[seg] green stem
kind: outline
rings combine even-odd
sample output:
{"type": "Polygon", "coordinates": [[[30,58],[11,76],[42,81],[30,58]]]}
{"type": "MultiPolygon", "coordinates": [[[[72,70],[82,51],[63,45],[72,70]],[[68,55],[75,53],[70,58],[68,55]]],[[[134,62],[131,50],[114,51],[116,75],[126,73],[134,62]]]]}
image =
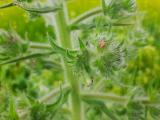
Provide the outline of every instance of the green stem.
{"type": "MultiPolygon", "coordinates": [[[[74,26],[74,24],[70,26],[70,28],[72,31],[77,30],[83,29],[81,30],[86,29],[84,30],[88,29],[92,29],[96,28],[96,25],[94,24],[75,24],[74,26]]],[[[135,25],[131,23],[113,23],[111,24],[113,27],[125,27],[135,25]]],[[[110,26],[110,24],[107,23],[103,25],[104,28],[110,26]]]]}
{"type": "Polygon", "coordinates": [[[0,66],[4,65],[18,62],[22,61],[33,58],[41,57],[44,56],[42,57],[47,56],[48,56],[55,53],[56,52],[48,52],[44,53],[34,53],[26,56],[20,57],[14,59],[8,60],[4,62],[0,63],[0,66]]]}
{"type": "Polygon", "coordinates": [[[47,7],[49,6],[41,8],[37,8],[33,7],[34,8],[30,7],[26,6],[28,5],[22,4],[22,2],[13,2],[11,3],[10,3],[0,6],[0,9],[8,8],[11,7],[16,6],[23,9],[24,10],[30,12],[34,12],[42,14],[45,13],[55,12],[61,9],[60,7],[47,7]]]}
{"type": "Polygon", "coordinates": [[[19,2],[16,2],[14,3],[15,5],[16,6],[23,9],[24,10],[30,12],[34,12],[42,14],[45,13],[55,12],[61,9],[60,7],[48,7],[48,6],[43,8],[29,7],[26,5],[19,2]]]}
{"type": "MultiPolygon", "coordinates": [[[[111,94],[101,93],[82,93],[81,95],[82,99],[87,100],[94,100],[95,99],[96,100],[109,101],[121,103],[125,103],[128,102],[129,98],[130,97],[123,96],[119,96],[111,94]]],[[[153,102],[148,99],[150,98],[144,97],[140,97],[133,99],[133,101],[138,102],[140,102],[144,104],[158,104],[155,102],[153,102]]]]}
{"type": "Polygon", "coordinates": [[[96,8],[92,10],[85,13],[81,15],[75,19],[69,24],[73,25],[76,24],[82,21],[87,19],[92,16],[97,15],[97,14],[102,12],[102,8],[96,8]]]}
{"type": "Polygon", "coordinates": [[[13,3],[9,3],[1,6],[0,5],[0,9],[2,9],[14,6],[16,5],[13,3]]]}
{"type": "Polygon", "coordinates": [[[51,46],[48,44],[44,43],[30,42],[29,44],[30,48],[35,49],[40,49],[40,50],[45,49],[48,50],[46,49],[51,50],[51,46]]]}
{"type": "MultiPolygon", "coordinates": [[[[70,84],[71,90],[72,90],[71,97],[72,115],[72,120],[82,120],[81,115],[81,108],[80,91],[80,87],[79,83],[74,74],[74,72],[72,68],[72,67],[67,63],[68,62],[63,60],[64,68],[65,73],[64,74],[66,82],[67,80],[70,84]]],[[[64,9],[62,10],[57,12],[55,15],[56,26],[55,27],[57,38],[59,41],[60,46],[67,49],[72,49],[72,43],[70,33],[70,31],[66,21],[64,9]]]]}

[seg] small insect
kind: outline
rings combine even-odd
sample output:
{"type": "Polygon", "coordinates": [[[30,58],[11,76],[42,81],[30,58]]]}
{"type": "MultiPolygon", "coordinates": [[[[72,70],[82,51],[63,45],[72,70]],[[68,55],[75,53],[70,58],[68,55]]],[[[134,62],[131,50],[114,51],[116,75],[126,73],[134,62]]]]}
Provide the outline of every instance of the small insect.
{"type": "Polygon", "coordinates": [[[92,86],[94,82],[92,78],[90,81],[87,81],[87,87],[91,87],[92,86]]]}
{"type": "Polygon", "coordinates": [[[106,45],[106,41],[104,40],[100,40],[99,42],[99,46],[100,48],[104,48],[106,45]]]}

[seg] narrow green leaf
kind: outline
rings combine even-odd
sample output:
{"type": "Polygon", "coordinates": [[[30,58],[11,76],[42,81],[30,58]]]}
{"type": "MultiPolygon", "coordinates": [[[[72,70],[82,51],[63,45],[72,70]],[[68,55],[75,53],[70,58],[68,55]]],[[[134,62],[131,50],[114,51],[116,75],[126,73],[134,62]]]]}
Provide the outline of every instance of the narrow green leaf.
{"type": "Polygon", "coordinates": [[[48,35],[48,40],[49,40],[53,49],[56,53],[60,54],[64,57],[73,59],[77,56],[78,52],[77,50],[71,50],[65,49],[57,45],[54,40],[50,37],[48,35]]]}
{"type": "Polygon", "coordinates": [[[63,92],[61,88],[61,92],[59,97],[56,101],[56,102],[50,105],[47,105],[47,110],[50,111],[54,112],[62,106],[68,98],[68,96],[70,92],[70,90],[64,91],[63,92]]]}
{"type": "Polygon", "coordinates": [[[79,44],[81,52],[78,54],[75,62],[75,67],[77,72],[82,72],[83,71],[87,72],[87,73],[92,80],[93,78],[93,71],[91,70],[90,61],[90,55],[89,51],[83,41],[79,38],[79,44]]]}

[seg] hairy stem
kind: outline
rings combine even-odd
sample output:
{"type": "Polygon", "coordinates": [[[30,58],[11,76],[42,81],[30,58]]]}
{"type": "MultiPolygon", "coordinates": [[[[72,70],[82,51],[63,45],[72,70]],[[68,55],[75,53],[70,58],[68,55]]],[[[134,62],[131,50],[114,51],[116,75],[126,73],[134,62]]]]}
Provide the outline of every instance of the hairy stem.
{"type": "MultiPolygon", "coordinates": [[[[81,115],[81,108],[80,91],[80,87],[79,83],[74,74],[74,70],[73,72],[71,65],[70,67],[68,63],[66,63],[68,62],[63,60],[64,69],[65,73],[64,74],[66,82],[67,80],[70,84],[71,90],[72,91],[71,94],[71,98],[72,114],[72,120],[82,120],[81,115]]],[[[65,15],[66,11],[65,13],[64,9],[62,10],[57,12],[55,16],[55,20],[56,22],[55,26],[57,38],[59,41],[60,46],[67,49],[72,49],[72,45],[70,33],[69,26],[68,28],[67,21],[65,15]]]]}
{"type": "Polygon", "coordinates": [[[61,8],[59,7],[47,7],[49,6],[41,8],[29,7],[27,5],[23,4],[20,2],[15,1],[15,2],[10,3],[0,6],[0,9],[8,8],[11,7],[16,6],[23,9],[24,10],[30,12],[40,13],[41,14],[46,13],[55,12],[59,10],[61,10],[61,8]]]}
{"type": "Polygon", "coordinates": [[[15,6],[13,2],[11,3],[10,3],[0,6],[0,9],[2,9],[10,7],[15,6]]]}
{"type": "MultiPolygon", "coordinates": [[[[77,30],[83,29],[81,30],[86,29],[95,29],[96,27],[96,25],[94,24],[78,24],[76,25],[71,25],[70,28],[72,31],[77,30]]],[[[134,25],[133,23],[115,23],[109,24],[107,23],[103,25],[104,28],[110,26],[110,25],[114,27],[126,27],[134,25]]]]}
{"type": "MultiPolygon", "coordinates": [[[[109,101],[121,103],[125,103],[128,102],[129,98],[130,97],[124,96],[119,96],[111,94],[101,93],[82,93],[81,95],[82,99],[90,100],[94,100],[95,99],[96,100],[109,101]]],[[[133,101],[138,102],[140,102],[144,104],[156,104],[156,102],[149,101],[151,100],[147,97],[137,97],[139,98],[134,98],[133,101]]]]}
{"type": "Polygon", "coordinates": [[[97,8],[95,9],[94,9],[85,13],[81,15],[75,19],[69,24],[73,25],[76,24],[82,21],[87,19],[92,16],[97,15],[97,14],[102,12],[102,8],[97,8]]]}
{"type": "Polygon", "coordinates": [[[40,50],[45,49],[48,50],[46,49],[51,50],[51,46],[48,44],[44,43],[30,42],[29,44],[30,48],[35,49],[40,49],[40,50]]]}
{"type": "Polygon", "coordinates": [[[45,53],[35,53],[25,56],[19,57],[14,59],[8,60],[4,62],[0,63],[0,66],[3,65],[14,63],[22,61],[29,59],[40,57],[48,56],[55,53],[56,52],[47,52],[45,53]]]}

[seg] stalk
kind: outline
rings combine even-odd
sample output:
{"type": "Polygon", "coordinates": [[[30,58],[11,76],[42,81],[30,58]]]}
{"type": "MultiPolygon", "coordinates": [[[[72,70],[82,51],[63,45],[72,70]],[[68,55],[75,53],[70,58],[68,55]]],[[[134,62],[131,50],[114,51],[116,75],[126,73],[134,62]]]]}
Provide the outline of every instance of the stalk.
{"type": "Polygon", "coordinates": [[[30,48],[35,49],[46,50],[44,49],[49,50],[51,49],[51,46],[48,44],[44,43],[31,42],[29,43],[30,47],[30,48]]]}
{"type": "Polygon", "coordinates": [[[72,25],[82,22],[84,20],[88,19],[88,18],[98,14],[102,12],[102,9],[100,8],[96,8],[83,14],[79,16],[70,23],[70,25],[72,25]]]}
{"type": "MultiPolygon", "coordinates": [[[[71,92],[72,90],[71,95],[71,103],[72,111],[71,109],[72,113],[72,120],[82,120],[81,115],[81,106],[80,91],[80,87],[79,83],[74,74],[74,72],[72,68],[67,62],[68,61],[62,60],[63,63],[62,64],[64,65],[64,69],[65,73],[64,72],[65,80],[70,84],[71,92]]],[[[64,10],[64,6],[63,4],[63,9],[59,11],[55,14],[55,27],[57,39],[58,40],[61,47],[68,49],[72,49],[73,47],[72,48],[72,43],[71,39],[70,32],[67,21],[65,15],[66,12],[64,10]]]]}
{"type": "Polygon", "coordinates": [[[38,8],[32,7],[34,8],[30,7],[29,7],[25,5],[20,2],[17,2],[16,1],[0,6],[0,9],[3,9],[11,7],[16,6],[26,11],[30,12],[34,12],[42,14],[46,13],[55,12],[61,9],[58,7],[49,7],[49,6],[42,8],[38,8]]]}
{"type": "MultiPolygon", "coordinates": [[[[97,93],[93,92],[95,93],[81,93],[81,96],[83,100],[94,100],[109,101],[113,101],[119,103],[126,103],[128,102],[130,98],[126,96],[119,96],[112,94],[101,93],[97,93]]],[[[155,105],[159,102],[155,101],[151,101],[148,97],[137,97],[139,98],[134,98],[133,101],[138,102],[149,105],[154,105],[155,103],[155,105]]]]}
{"type": "Polygon", "coordinates": [[[56,53],[54,52],[47,52],[43,53],[36,53],[25,56],[20,57],[9,60],[8,60],[4,62],[0,63],[0,66],[3,65],[14,63],[21,61],[22,61],[33,58],[42,57],[50,55],[56,53]]]}

